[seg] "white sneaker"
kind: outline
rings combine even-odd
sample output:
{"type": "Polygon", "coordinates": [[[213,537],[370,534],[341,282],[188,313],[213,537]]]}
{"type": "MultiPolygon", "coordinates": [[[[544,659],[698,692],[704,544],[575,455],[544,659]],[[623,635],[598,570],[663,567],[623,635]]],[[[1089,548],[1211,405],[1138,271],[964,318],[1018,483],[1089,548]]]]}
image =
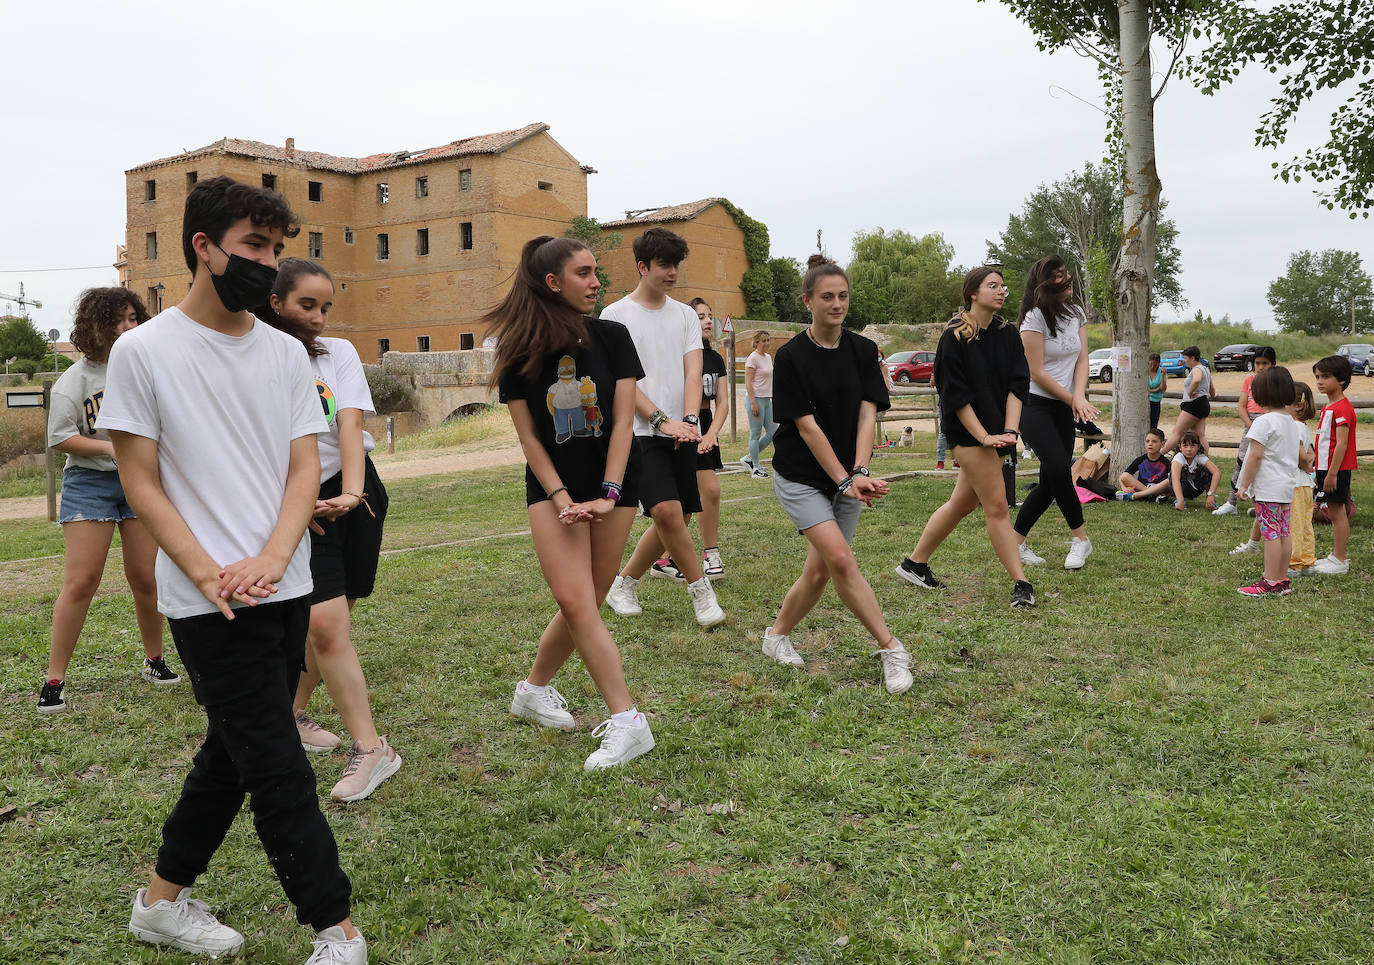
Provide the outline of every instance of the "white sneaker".
{"type": "Polygon", "coordinates": [[[152,944],[173,946],[191,954],[204,954],[213,958],[223,954],[233,955],[241,951],[244,941],[242,934],[218,921],[204,902],[190,898],[191,888],[181,889],[175,901],[159,900],[150,906],[143,904],[147,889],[139,889],[133,901],[129,930],[137,937],[152,944]]]}
{"type": "Polygon", "coordinates": [[[910,655],[899,641],[895,641],[896,647],[880,649],[874,654],[881,662],[885,686],[889,694],[900,694],[906,692],[913,685],[913,678],[910,672],[910,655]]]}
{"type": "Polygon", "coordinates": [[[1043,565],[1047,562],[1043,557],[1038,556],[1031,548],[1028,541],[1018,543],[1018,549],[1020,560],[1023,566],[1036,566],[1043,565]]]}
{"type": "Polygon", "coordinates": [[[1350,559],[1339,560],[1333,554],[1315,563],[1315,573],[1322,575],[1344,575],[1348,573],[1350,568],[1350,559]]]}
{"type": "Polygon", "coordinates": [[[688,588],[692,601],[697,623],[704,628],[713,627],[723,622],[727,616],[719,605],[709,579],[704,576],[695,583],[688,584],[688,588]]]}
{"type": "Polygon", "coordinates": [[[575,720],[567,709],[568,703],[557,690],[551,685],[543,689],[543,694],[528,688],[525,681],[521,681],[516,686],[510,709],[512,715],[532,720],[541,725],[567,731],[574,730],[575,720]]]}
{"type": "Polygon", "coordinates": [[[341,926],[336,925],[319,932],[312,943],[315,950],[304,965],[367,965],[368,960],[366,942],[360,932],[354,939],[347,939],[341,926]]]}
{"type": "Polygon", "coordinates": [[[603,737],[601,746],[587,758],[584,764],[584,770],[591,771],[613,767],[626,763],[652,750],[655,744],[649,725],[641,714],[639,718],[640,724],[622,724],[609,717],[592,732],[592,737],[603,737]]]}
{"type": "Polygon", "coordinates": [[[704,574],[712,579],[724,576],[725,570],[719,548],[714,547],[703,550],[704,574]]]}
{"type": "Polygon", "coordinates": [[[1228,555],[1258,554],[1262,552],[1262,544],[1258,541],[1252,540],[1248,540],[1230,551],[1228,555]]]}
{"type": "Polygon", "coordinates": [[[1228,500],[1216,509],[1212,511],[1212,515],[1217,516],[1225,516],[1236,515],[1238,511],[1236,505],[1228,500]]]}
{"type": "Polygon", "coordinates": [[[772,627],[767,627],[763,635],[762,650],[764,654],[778,663],[798,667],[804,667],[805,663],[803,658],[798,654],[787,635],[772,633],[772,627]]]}
{"type": "Polygon", "coordinates": [[[617,574],[606,597],[606,603],[610,605],[613,611],[622,616],[635,616],[642,615],[643,611],[637,599],[637,586],[639,581],[617,574]]]}
{"type": "Polygon", "coordinates": [[[750,472],[754,471],[755,467],[746,454],[738,460],[743,467],[750,472]]]}
{"type": "Polygon", "coordinates": [[[1071,542],[1070,549],[1065,560],[1064,567],[1072,571],[1084,567],[1087,558],[1092,552],[1092,545],[1090,539],[1074,537],[1071,542]]]}

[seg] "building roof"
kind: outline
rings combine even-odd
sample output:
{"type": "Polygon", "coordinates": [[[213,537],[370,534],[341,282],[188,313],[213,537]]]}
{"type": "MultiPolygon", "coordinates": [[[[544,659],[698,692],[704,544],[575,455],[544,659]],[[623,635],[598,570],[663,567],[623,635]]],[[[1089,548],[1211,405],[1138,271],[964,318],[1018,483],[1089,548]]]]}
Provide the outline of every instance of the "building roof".
{"type": "Polygon", "coordinates": [[[397,151],[360,158],[337,156],[320,152],[297,150],[291,138],[285,146],[271,145],[263,142],[225,137],[208,145],[176,155],[140,164],[125,172],[130,173],[204,156],[219,155],[237,155],[310,169],[352,174],[376,171],[439,159],[502,153],[529,138],[549,130],[549,124],[535,123],[518,129],[458,139],[446,144],[417,151],[397,151]]]}
{"type": "Polygon", "coordinates": [[[685,221],[692,220],[714,205],[725,199],[713,197],[694,202],[657,208],[632,210],[626,212],[626,219],[600,223],[602,228],[619,228],[673,221],[685,221]]]}

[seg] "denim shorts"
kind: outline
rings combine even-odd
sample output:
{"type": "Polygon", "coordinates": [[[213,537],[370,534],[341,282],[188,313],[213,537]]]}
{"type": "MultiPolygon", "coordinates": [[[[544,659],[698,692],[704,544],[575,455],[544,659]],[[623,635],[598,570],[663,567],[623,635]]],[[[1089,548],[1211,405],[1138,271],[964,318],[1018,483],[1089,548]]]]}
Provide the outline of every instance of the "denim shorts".
{"type": "Polygon", "coordinates": [[[116,523],[137,517],[126,500],[118,472],[97,470],[74,466],[64,468],[58,523],[84,521],[116,523]]]}
{"type": "Polygon", "coordinates": [[[833,496],[829,496],[806,484],[788,480],[775,470],[771,478],[775,493],[783,509],[800,533],[821,523],[833,520],[838,524],[847,542],[852,544],[856,532],[862,504],[857,499],[837,493],[833,496]]]}

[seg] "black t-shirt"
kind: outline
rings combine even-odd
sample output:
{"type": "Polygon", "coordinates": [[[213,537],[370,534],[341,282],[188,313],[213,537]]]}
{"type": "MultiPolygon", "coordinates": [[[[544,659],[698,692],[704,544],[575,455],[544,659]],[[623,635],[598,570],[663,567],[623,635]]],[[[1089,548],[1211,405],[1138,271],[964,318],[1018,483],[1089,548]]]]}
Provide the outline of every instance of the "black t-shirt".
{"type": "Polygon", "coordinates": [[[949,444],[959,446],[979,446],[982,439],[974,439],[956,413],[966,405],[972,405],[975,414],[987,433],[997,435],[1006,428],[1006,402],[1009,394],[1014,394],[1024,403],[1029,392],[1030,379],[1028,366],[1019,332],[1011,324],[995,322],[970,340],[959,339],[952,327],[946,327],[938,343],[934,368],[934,379],[940,399],[942,426],[949,444]]]}
{"type": "Polygon", "coordinates": [[[853,467],[856,453],[859,411],[862,401],[873,402],[879,412],[888,409],[891,402],[876,343],[849,330],[843,330],[837,348],[828,350],[815,344],[806,331],[797,334],[778,350],[774,359],[773,414],[779,425],[774,438],[773,469],[789,481],[806,484],[828,495],[836,492],[837,486],[815,458],[794,422],[800,417],[812,414],[846,473],[853,467]]]}
{"type": "MultiPolygon", "coordinates": [[[[587,334],[584,345],[567,353],[552,353],[545,359],[537,379],[528,382],[516,372],[508,373],[499,383],[499,401],[524,400],[531,414],[541,443],[550,456],[562,482],[575,502],[600,498],[611,434],[617,380],[642,378],[644,374],[635,346],[625,326],[615,321],[584,317],[587,334]]],[[[526,465],[527,504],[545,500],[544,488],[526,465]]],[[[632,490],[633,447],[622,488],[632,490]]]]}
{"type": "Polygon", "coordinates": [[[712,420],[712,403],[718,396],[718,386],[722,386],[724,391],[728,391],[728,383],[725,379],[727,372],[724,358],[719,353],[703,344],[702,369],[702,400],[699,414],[700,428],[703,433],[709,428],[712,420]]]}

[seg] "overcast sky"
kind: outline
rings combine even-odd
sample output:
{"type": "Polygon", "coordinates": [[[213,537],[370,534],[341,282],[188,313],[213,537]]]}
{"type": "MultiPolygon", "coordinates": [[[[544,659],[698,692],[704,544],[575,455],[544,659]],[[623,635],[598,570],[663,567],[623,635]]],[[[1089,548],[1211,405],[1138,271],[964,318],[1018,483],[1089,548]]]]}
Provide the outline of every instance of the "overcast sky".
{"type": "MultiPolygon", "coordinates": [[[[605,221],[629,210],[724,195],[770,228],[773,254],[806,258],[821,228],[828,251],[844,262],[855,231],[875,227],[945,234],[962,265],[975,265],[1030,192],[1103,154],[1103,116],[1067,93],[1101,104],[1094,66],[1070,53],[1041,54],[1030,32],[994,0],[899,0],[841,5],[804,0],[704,1],[666,7],[647,2],[391,3],[59,3],[7,5],[5,148],[0,157],[0,182],[6,189],[0,238],[0,293],[17,294],[20,281],[45,307],[33,314],[40,329],[66,329],[80,289],[117,282],[114,269],[36,272],[30,269],[109,265],[125,233],[124,170],[228,135],[351,156],[428,146],[542,120],[571,154],[600,172],[590,177],[590,214],[605,221]]],[[[1274,86],[1270,75],[1257,73],[1215,97],[1204,98],[1175,79],[1156,107],[1158,163],[1170,216],[1179,224],[1187,309],[1273,327],[1266,291],[1295,250],[1337,248],[1360,251],[1367,271],[1374,266],[1372,225],[1320,208],[1308,185],[1274,182],[1270,164],[1322,140],[1331,102],[1312,106],[1283,153],[1253,147],[1253,130],[1274,86]]]]}

